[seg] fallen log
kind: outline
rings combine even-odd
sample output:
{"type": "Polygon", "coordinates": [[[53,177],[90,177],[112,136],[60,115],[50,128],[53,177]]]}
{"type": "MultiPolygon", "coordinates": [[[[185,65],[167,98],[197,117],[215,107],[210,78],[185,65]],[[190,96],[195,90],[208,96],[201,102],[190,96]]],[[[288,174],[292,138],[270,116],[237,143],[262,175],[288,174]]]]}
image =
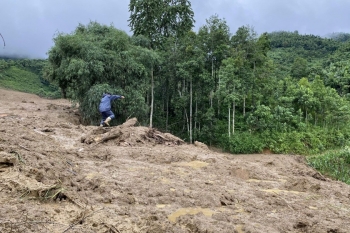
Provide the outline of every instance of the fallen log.
{"type": "Polygon", "coordinates": [[[118,138],[123,135],[123,130],[126,128],[133,127],[137,123],[137,119],[136,118],[132,118],[121,125],[114,127],[108,132],[98,135],[91,135],[84,137],[81,138],[81,142],[84,143],[88,144],[97,143],[101,143],[118,138]]]}

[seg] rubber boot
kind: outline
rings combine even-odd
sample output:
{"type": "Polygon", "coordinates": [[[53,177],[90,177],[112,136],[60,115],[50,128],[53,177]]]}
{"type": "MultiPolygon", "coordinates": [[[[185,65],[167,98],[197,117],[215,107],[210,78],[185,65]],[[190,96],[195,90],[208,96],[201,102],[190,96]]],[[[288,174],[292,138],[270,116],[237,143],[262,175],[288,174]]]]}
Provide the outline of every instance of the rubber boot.
{"type": "Polygon", "coordinates": [[[110,116],[109,118],[108,116],[107,119],[103,122],[108,126],[110,126],[109,123],[111,120],[110,116]]]}

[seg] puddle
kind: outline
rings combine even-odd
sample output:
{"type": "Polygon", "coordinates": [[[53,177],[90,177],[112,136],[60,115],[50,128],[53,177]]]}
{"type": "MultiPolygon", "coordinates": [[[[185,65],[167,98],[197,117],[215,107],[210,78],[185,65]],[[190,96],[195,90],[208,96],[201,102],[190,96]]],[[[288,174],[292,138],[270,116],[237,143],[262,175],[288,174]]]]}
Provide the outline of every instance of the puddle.
{"type": "Polygon", "coordinates": [[[210,217],[216,212],[212,210],[207,208],[202,208],[198,207],[200,208],[183,208],[179,209],[170,215],[169,214],[168,219],[172,222],[176,222],[176,219],[181,216],[189,214],[190,215],[194,215],[199,213],[203,213],[206,216],[210,216],[210,217]]]}
{"type": "Polygon", "coordinates": [[[260,190],[262,191],[270,193],[280,194],[281,192],[286,193],[300,194],[304,192],[292,191],[287,190],[273,189],[262,189],[264,190],[260,190]]]}
{"type": "Polygon", "coordinates": [[[193,161],[186,163],[187,162],[183,162],[177,163],[177,164],[181,166],[186,166],[194,168],[200,168],[208,166],[209,164],[205,162],[199,161],[193,161]]]}

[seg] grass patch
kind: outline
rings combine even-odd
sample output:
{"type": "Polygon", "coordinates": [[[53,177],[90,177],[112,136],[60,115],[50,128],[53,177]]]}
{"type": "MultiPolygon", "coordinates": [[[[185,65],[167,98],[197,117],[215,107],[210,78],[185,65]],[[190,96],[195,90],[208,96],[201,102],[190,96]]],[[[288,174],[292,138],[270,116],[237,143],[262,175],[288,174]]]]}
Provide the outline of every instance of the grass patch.
{"type": "Polygon", "coordinates": [[[350,148],[347,147],[343,149],[338,151],[331,151],[321,155],[307,157],[307,161],[309,165],[324,174],[337,180],[350,184],[350,148]]]}

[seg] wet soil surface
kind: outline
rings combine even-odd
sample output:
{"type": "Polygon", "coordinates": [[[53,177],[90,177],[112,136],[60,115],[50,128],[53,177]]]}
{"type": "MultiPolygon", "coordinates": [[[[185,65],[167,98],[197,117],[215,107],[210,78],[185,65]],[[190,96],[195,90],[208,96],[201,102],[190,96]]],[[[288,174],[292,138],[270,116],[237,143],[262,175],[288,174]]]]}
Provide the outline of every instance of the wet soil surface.
{"type": "Polygon", "coordinates": [[[343,183],[326,178],[308,166],[302,156],[266,154],[238,155],[222,153],[208,149],[206,145],[199,143],[191,145],[172,135],[140,126],[136,119],[130,119],[122,125],[104,128],[96,126],[84,126],[79,123],[79,112],[66,100],[48,100],[29,94],[0,89],[0,232],[75,232],[158,233],[163,232],[186,233],[222,233],[229,232],[241,233],[318,232],[337,233],[350,232],[350,187],[343,183]]]}

